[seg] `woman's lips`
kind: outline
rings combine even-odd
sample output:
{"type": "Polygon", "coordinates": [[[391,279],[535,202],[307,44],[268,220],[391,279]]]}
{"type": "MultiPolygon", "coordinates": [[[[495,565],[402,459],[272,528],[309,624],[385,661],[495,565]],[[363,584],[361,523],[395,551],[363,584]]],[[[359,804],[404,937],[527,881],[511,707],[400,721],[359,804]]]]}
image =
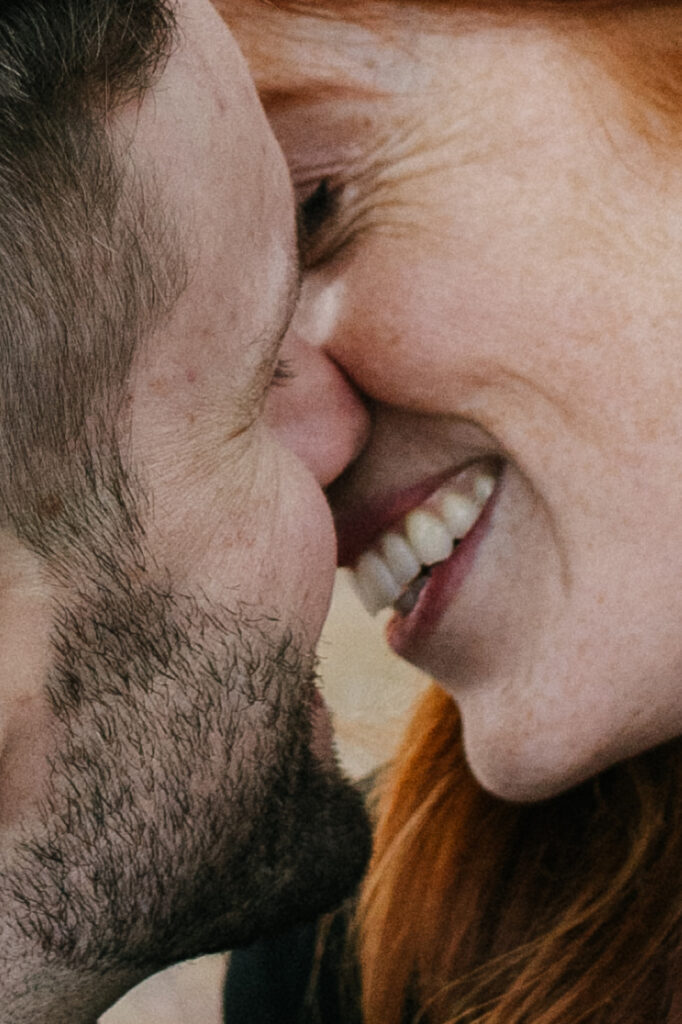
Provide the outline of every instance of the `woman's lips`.
{"type": "Polygon", "coordinates": [[[367,610],[374,614],[383,607],[393,606],[398,612],[389,625],[389,643],[404,656],[433,629],[473,564],[475,553],[488,526],[499,488],[502,465],[499,459],[478,459],[365,505],[347,509],[337,519],[339,534],[339,564],[352,568],[355,585],[367,610]]]}
{"type": "Polygon", "coordinates": [[[448,481],[455,479],[472,465],[484,464],[492,468],[496,475],[500,472],[501,460],[494,459],[470,461],[427,478],[407,488],[381,496],[370,502],[361,503],[356,502],[341,510],[334,510],[334,518],[338,546],[337,563],[340,568],[351,568],[364,551],[371,547],[379,537],[410,512],[424,503],[448,481]]]}
{"type": "Polygon", "coordinates": [[[428,580],[420,592],[412,610],[406,616],[396,613],[387,625],[387,638],[390,645],[398,655],[412,661],[418,661],[419,651],[433,633],[446,610],[455,599],[461,586],[474,564],[479,547],[489,529],[493,512],[501,490],[502,480],[498,479],[496,487],[475,524],[446,560],[432,567],[428,580]]]}

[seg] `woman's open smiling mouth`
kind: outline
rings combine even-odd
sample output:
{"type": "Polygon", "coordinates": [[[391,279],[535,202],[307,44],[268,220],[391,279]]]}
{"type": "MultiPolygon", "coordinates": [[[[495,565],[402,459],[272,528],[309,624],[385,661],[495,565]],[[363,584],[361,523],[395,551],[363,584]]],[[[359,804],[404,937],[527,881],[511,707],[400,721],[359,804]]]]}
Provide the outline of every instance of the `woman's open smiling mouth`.
{"type": "Polygon", "coordinates": [[[423,481],[417,485],[364,506],[345,511],[337,520],[339,540],[339,565],[349,567],[355,588],[367,611],[374,615],[391,605],[396,612],[388,627],[388,640],[397,653],[405,656],[417,641],[423,641],[435,626],[473,564],[480,541],[487,531],[502,475],[502,463],[497,459],[484,458],[423,481]]]}

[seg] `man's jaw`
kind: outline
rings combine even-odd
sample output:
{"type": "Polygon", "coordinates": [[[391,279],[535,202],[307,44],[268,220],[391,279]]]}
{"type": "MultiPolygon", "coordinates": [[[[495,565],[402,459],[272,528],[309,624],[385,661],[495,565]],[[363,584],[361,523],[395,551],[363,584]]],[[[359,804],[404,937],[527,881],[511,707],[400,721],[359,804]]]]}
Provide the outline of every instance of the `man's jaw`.
{"type": "Polygon", "coordinates": [[[23,840],[21,858],[8,863],[0,889],[0,905],[13,912],[18,934],[4,946],[18,956],[0,984],[0,1002],[18,1007],[10,1024],[43,1018],[63,1024],[90,1024],[107,1006],[144,977],[178,960],[239,945],[332,907],[356,885],[369,854],[369,830],[361,799],[339,773],[334,757],[329,722],[316,689],[315,655],[267,614],[251,608],[245,615],[169,591],[167,578],[154,587],[149,573],[120,551],[80,553],[73,578],[61,581],[64,599],[54,636],[49,692],[58,747],[52,759],[50,790],[23,840]],[[32,974],[44,966],[46,952],[54,970],[43,971],[45,1012],[27,996],[22,1005],[15,997],[27,980],[22,970],[33,961],[32,974]],[[109,567],[106,578],[80,576],[83,565],[109,567]]]}

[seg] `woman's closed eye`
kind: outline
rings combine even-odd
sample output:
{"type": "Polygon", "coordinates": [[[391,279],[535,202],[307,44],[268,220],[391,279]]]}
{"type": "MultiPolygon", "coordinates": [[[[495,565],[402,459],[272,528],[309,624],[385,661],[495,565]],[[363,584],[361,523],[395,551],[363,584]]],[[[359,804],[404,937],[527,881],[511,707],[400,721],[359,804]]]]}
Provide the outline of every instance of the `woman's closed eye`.
{"type": "Polygon", "coordinates": [[[298,242],[302,265],[305,270],[311,270],[329,262],[368,233],[402,234],[413,229],[415,218],[414,210],[396,193],[394,180],[389,176],[384,182],[373,166],[360,172],[347,170],[345,180],[339,182],[335,175],[294,181],[297,200],[298,242]]]}
{"type": "Polygon", "coordinates": [[[298,204],[298,235],[300,252],[304,266],[309,267],[332,254],[338,246],[338,241],[334,237],[338,223],[344,186],[334,184],[330,178],[323,178],[319,181],[297,186],[298,204]]]}
{"type": "Polygon", "coordinates": [[[340,196],[340,186],[334,187],[329,178],[323,178],[318,182],[301,190],[302,194],[298,204],[299,229],[304,237],[314,237],[336,213],[340,196]]]}

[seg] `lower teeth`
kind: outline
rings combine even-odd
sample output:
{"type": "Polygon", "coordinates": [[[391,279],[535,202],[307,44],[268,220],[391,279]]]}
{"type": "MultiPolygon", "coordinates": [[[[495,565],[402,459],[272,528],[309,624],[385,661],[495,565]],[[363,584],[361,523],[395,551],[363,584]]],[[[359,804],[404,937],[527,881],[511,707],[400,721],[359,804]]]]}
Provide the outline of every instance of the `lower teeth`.
{"type": "MultiPolygon", "coordinates": [[[[436,566],[432,565],[422,567],[421,573],[409,584],[405,590],[398,598],[393,605],[394,610],[402,616],[407,616],[415,607],[422,591],[426,585],[431,575],[432,571],[436,566]]],[[[459,545],[459,541],[455,540],[453,547],[453,551],[459,545]]]]}
{"type": "Polygon", "coordinates": [[[421,592],[431,575],[431,567],[425,567],[421,574],[412,581],[407,588],[394,603],[393,607],[400,615],[405,616],[409,614],[415,606],[421,592]]]}

